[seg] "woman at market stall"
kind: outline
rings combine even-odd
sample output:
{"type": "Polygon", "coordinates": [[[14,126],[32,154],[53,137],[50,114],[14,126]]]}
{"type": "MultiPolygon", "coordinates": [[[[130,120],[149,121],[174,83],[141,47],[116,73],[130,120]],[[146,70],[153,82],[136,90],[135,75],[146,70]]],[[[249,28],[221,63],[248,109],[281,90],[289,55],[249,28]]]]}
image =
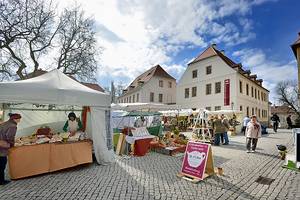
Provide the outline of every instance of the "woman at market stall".
{"type": "Polygon", "coordinates": [[[81,131],[83,126],[82,125],[82,124],[79,118],[77,118],[75,113],[73,112],[72,112],[68,114],[68,119],[65,124],[63,128],[64,131],[66,132],[70,132],[72,136],[73,135],[78,131],[81,131]]]}
{"type": "MultiPolygon", "coordinates": [[[[214,120],[213,121],[212,125],[214,132],[214,145],[220,145],[220,140],[221,134],[227,133],[226,132],[226,126],[225,126],[222,118],[220,117],[222,116],[219,117],[216,115],[214,120]]],[[[225,135],[224,136],[224,141],[225,139],[224,145],[228,145],[228,143],[229,143],[227,134],[225,135]]]]}
{"type": "Polygon", "coordinates": [[[11,114],[10,112],[9,117],[10,117],[8,121],[5,122],[0,125],[0,185],[4,185],[10,182],[10,181],[5,180],[5,176],[4,172],[6,167],[7,161],[8,149],[14,146],[16,132],[17,130],[17,125],[20,121],[21,119],[21,115],[17,113],[11,114]]]}
{"type": "Polygon", "coordinates": [[[253,115],[250,122],[248,122],[246,129],[247,144],[246,145],[247,149],[247,153],[254,152],[255,152],[258,140],[261,136],[261,125],[258,123],[257,118],[255,115],[253,115]]]}

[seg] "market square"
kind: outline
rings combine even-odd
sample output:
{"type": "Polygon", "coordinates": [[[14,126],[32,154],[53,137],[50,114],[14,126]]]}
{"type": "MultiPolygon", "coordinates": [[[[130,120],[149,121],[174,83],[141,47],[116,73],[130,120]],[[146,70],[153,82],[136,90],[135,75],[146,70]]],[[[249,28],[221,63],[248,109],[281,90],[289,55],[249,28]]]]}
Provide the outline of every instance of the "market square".
{"type": "Polygon", "coordinates": [[[193,199],[236,199],[263,200],[300,199],[300,28],[295,19],[300,18],[299,2],[295,0],[237,0],[227,1],[191,0],[184,2],[173,0],[160,1],[82,0],[50,0],[0,0],[0,199],[193,199]]]}

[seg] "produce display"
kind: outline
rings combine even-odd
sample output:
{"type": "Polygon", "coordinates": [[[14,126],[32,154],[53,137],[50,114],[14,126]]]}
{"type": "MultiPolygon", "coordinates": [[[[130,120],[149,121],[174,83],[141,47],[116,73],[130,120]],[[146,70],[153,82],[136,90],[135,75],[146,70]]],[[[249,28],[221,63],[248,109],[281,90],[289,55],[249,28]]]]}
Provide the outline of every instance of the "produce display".
{"type": "Polygon", "coordinates": [[[87,136],[85,132],[77,132],[74,134],[69,133],[71,132],[55,133],[49,128],[45,129],[46,128],[40,128],[31,135],[29,136],[16,137],[15,142],[15,146],[32,145],[48,143],[52,143],[69,142],[74,142],[82,140],[87,139],[87,136]],[[40,130],[47,130],[46,135],[41,134],[42,131],[40,130]]]}

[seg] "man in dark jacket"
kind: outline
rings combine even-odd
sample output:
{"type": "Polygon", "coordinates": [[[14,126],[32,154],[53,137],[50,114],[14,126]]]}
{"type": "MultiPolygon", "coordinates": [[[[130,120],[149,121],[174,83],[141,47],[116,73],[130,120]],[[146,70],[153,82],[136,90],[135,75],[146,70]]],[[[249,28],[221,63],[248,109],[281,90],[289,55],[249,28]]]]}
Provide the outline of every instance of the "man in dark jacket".
{"type": "Polygon", "coordinates": [[[280,120],[277,114],[275,112],[272,117],[271,118],[271,119],[273,123],[273,129],[276,134],[278,127],[278,126],[280,122],[280,120]]]}
{"type": "Polygon", "coordinates": [[[288,129],[292,129],[292,124],[291,115],[288,115],[288,117],[286,119],[288,125],[288,129]]]}
{"type": "Polygon", "coordinates": [[[9,120],[5,122],[0,125],[0,185],[4,185],[10,182],[6,180],[5,181],[5,176],[4,172],[6,167],[7,161],[8,149],[14,146],[15,137],[17,129],[17,125],[20,121],[21,117],[21,115],[16,113],[14,114],[9,114],[10,118],[9,120]]]}

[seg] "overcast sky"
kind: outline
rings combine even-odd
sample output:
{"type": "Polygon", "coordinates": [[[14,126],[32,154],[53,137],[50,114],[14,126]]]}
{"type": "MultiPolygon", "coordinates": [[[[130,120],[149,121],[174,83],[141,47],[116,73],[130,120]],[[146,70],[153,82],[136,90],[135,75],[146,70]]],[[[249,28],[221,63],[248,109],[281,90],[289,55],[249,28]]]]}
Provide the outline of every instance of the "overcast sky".
{"type": "MultiPolygon", "coordinates": [[[[216,1],[208,0],[131,0],[77,0],[77,4],[80,4],[85,11],[87,16],[91,16],[95,19],[98,43],[104,48],[99,68],[98,81],[104,87],[109,86],[112,79],[116,83],[128,84],[138,75],[156,64],[160,64],[178,80],[186,68],[189,61],[195,57],[209,45],[215,42],[219,50],[225,50],[225,54],[237,62],[241,62],[245,69],[249,69],[260,78],[264,79],[264,86],[271,91],[271,100],[274,101],[274,87],[278,81],[297,78],[296,61],[289,46],[295,41],[300,30],[299,15],[300,0],[220,0],[216,1]]],[[[59,9],[75,2],[72,0],[59,1],[59,9]]]]}

